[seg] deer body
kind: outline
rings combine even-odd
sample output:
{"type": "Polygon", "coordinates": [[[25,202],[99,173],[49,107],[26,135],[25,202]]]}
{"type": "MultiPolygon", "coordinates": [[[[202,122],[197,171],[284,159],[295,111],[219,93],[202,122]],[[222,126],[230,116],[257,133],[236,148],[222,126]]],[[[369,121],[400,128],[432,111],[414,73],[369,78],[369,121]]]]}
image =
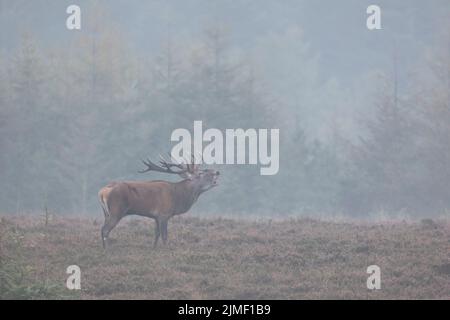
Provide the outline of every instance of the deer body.
{"type": "MultiPolygon", "coordinates": [[[[191,169],[189,170],[175,172],[165,171],[164,172],[179,174],[187,178],[179,182],[171,182],[159,180],[149,181],[132,181],[114,182],[109,184],[101,189],[98,194],[105,216],[105,223],[101,231],[103,246],[105,247],[110,232],[122,218],[128,215],[139,215],[155,219],[155,234],[154,245],[155,247],[161,234],[164,245],[167,241],[167,224],[169,219],[174,216],[187,212],[197,200],[200,194],[217,185],[217,178],[220,172],[209,170],[203,170],[200,172],[191,169]]],[[[152,168],[146,171],[155,170],[153,166],[152,168]]]]}

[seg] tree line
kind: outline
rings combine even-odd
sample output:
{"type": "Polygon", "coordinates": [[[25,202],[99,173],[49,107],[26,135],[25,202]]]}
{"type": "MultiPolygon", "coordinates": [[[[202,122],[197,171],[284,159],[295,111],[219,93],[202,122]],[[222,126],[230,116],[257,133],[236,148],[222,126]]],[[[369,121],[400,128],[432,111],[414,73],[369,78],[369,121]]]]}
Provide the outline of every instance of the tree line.
{"type": "MultiPolygon", "coordinates": [[[[447,49],[450,38],[440,38],[410,79],[407,90],[399,90],[398,62],[394,57],[392,69],[380,75],[375,93],[365,98],[364,110],[372,110],[359,118],[361,129],[353,138],[346,137],[337,126],[331,130],[333,136],[327,142],[307,135],[296,106],[290,106],[288,116],[278,111],[284,100],[272,92],[264,73],[259,70],[250,57],[235,51],[226,31],[219,27],[211,27],[192,41],[179,41],[168,32],[157,53],[147,56],[131,47],[117,29],[97,26],[92,33],[75,35],[68,45],[55,48],[42,47],[30,33],[23,35],[17,48],[0,56],[0,210],[11,213],[40,212],[46,207],[60,214],[101,212],[97,200],[97,190],[111,180],[171,178],[157,175],[139,176],[140,160],[170,151],[170,133],[177,128],[191,128],[194,120],[202,120],[205,126],[217,128],[280,128],[280,172],[274,176],[260,176],[258,168],[249,166],[222,166],[221,185],[196,207],[202,212],[220,214],[288,215],[302,213],[340,213],[363,216],[382,210],[389,212],[405,211],[417,215],[443,214],[450,206],[450,54],[447,49]]],[[[305,86],[296,88],[298,95],[311,95],[319,89],[305,86]]],[[[309,55],[299,55],[305,65],[314,62],[309,55]]]]}

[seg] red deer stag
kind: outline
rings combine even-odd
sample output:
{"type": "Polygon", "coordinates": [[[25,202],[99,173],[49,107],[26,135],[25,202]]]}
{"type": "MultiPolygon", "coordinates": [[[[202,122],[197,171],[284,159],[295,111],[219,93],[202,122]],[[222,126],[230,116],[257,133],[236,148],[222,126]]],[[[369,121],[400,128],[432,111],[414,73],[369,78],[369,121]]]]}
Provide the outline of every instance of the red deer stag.
{"type": "Polygon", "coordinates": [[[122,218],[128,215],[137,215],[149,217],[156,220],[154,246],[156,247],[160,234],[165,245],[167,241],[167,228],[168,220],[172,217],[187,212],[202,193],[216,186],[219,172],[214,170],[208,169],[200,170],[196,164],[183,164],[168,162],[162,158],[158,165],[148,160],[143,162],[147,168],[138,172],[142,173],[153,171],[180,175],[184,180],[174,183],[160,180],[148,181],[129,181],[113,182],[102,188],[98,194],[105,217],[105,222],[101,230],[101,235],[104,249],[110,232],[122,218]]]}

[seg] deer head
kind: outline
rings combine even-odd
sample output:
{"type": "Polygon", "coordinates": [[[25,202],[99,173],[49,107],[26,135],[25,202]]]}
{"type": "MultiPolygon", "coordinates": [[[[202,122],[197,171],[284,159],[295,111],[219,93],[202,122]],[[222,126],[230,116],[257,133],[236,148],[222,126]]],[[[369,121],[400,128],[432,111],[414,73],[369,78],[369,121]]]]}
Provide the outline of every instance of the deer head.
{"type": "Polygon", "coordinates": [[[191,163],[186,162],[184,163],[170,162],[166,160],[161,156],[160,157],[159,164],[155,164],[149,159],[142,161],[147,168],[138,172],[143,173],[153,171],[167,173],[172,174],[176,174],[183,178],[183,179],[188,180],[193,184],[200,193],[204,192],[218,185],[217,180],[221,172],[211,169],[200,169],[198,165],[194,163],[194,159],[195,158],[191,157],[191,163]]]}

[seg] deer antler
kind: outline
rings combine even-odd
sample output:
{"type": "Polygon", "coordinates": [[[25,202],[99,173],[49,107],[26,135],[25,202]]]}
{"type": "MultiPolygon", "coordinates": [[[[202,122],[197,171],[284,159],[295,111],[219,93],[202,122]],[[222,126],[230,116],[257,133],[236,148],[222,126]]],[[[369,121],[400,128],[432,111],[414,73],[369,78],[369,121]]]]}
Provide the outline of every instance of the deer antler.
{"type": "MultiPolygon", "coordinates": [[[[147,168],[137,172],[142,173],[153,171],[182,175],[187,173],[189,174],[193,174],[198,171],[198,167],[195,163],[195,159],[193,155],[191,155],[191,163],[185,159],[185,163],[177,163],[172,161],[168,161],[161,155],[159,155],[160,160],[158,165],[154,163],[149,159],[142,161],[147,168]],[[173,168],[178,168],[179,170],[174,171],[173,168]]],[[[172,158],[169,152],[169,159],[173,160],[172,158]]]]}
{"type": "Polygon", "coordinates": [[[139,173],[143,173],[151,171],[161,172],[165,173],[176,174],[182,174],[190,171],[182,165],[177,163],[167,162],[160,154],[160,165],[155,164],[151,160],[147,159],[142,161],[147,168],[143,170],[138,171],[139,173]],[[171,169],[175,167],[181,170],[175,171],[171,169]]]}

